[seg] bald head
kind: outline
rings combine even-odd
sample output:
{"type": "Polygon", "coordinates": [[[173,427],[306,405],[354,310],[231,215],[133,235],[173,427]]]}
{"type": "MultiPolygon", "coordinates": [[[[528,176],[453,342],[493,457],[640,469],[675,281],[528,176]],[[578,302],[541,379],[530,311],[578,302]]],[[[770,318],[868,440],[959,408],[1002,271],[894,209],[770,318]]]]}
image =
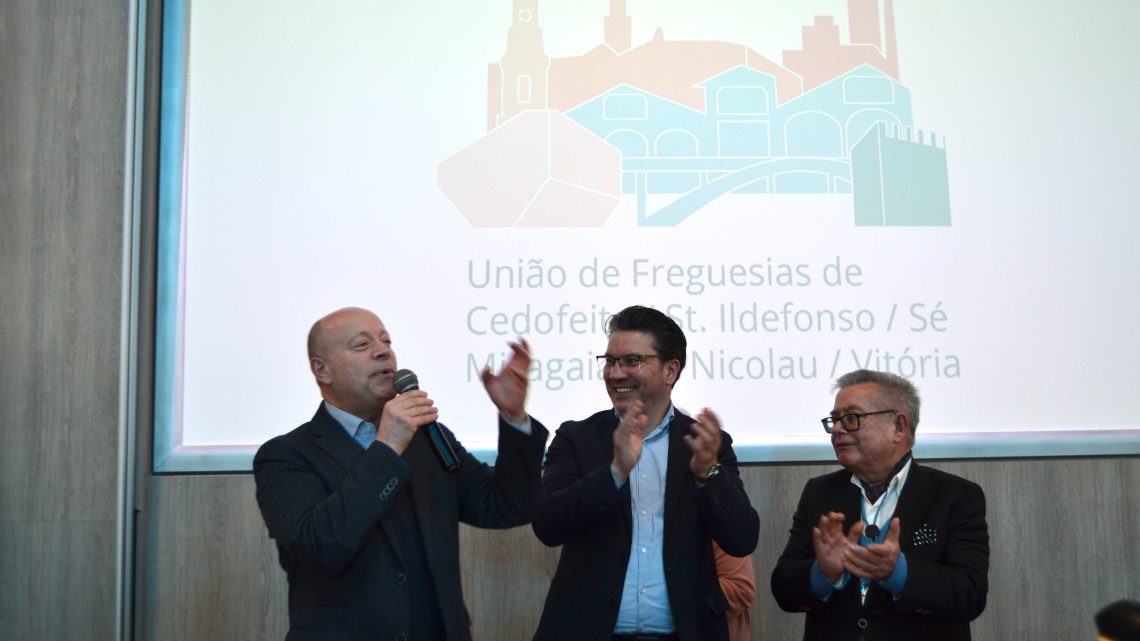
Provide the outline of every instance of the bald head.
{"type": "Polygon", "coordinates": [[[334,334],[348,322],[355,319],[364,318],[380,321],[377,316],[366,309],[355,307],[346,307],[330,313],[316,321],[310,329],[307,340],[307,346],[308,358],[323,357],[329,353],[330,345],[334,339],[334,334]]]}
{"type": "Polygon", "coordinates": [[[397,358],[391,348],[391,339],[381,320],[373,313],[365,309],[350,307],[332,312],[314,323],[308,335],[308,348],[310,368],[325,400],[339,408],[367,420],[378,419],[385,403],[396,395],[393,384],[397,358]]]}

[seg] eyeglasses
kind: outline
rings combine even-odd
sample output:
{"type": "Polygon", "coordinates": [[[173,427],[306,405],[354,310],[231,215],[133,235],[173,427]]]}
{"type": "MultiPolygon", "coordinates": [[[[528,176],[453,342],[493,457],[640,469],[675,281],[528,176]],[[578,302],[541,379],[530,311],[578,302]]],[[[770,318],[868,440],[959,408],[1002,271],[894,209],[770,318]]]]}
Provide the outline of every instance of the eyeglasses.
{"type": "Polygon", "coordinates": [[[843,429],[848,432],[854,432],[861,428],[861,422],[864,417],[888,413],[897,413],[897,410],[891,409],[864,413],[851,413],[836,417],[829,416],[820,420],[826,433],[831,434],[837,424],[842,425],[843,429]]]}
{"type": "Polygon", "coordinates": [[[639,372],[642,364],[648,360],[659,356],[655,355],[629,354],[617,357],[606,354],[596,356],[597,361],[603,364],[603,369],[610,372],[616,364],[623,371],[628,372],[632,371],[639,372]]]}

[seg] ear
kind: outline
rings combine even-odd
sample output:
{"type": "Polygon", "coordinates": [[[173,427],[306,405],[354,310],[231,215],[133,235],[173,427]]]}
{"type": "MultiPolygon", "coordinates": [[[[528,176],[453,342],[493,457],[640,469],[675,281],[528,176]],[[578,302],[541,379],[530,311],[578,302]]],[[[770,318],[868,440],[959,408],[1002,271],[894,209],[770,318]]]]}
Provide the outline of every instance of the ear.
{"type": "Polygon", "coordinates": [[[314,376],[319,384],[329,384],[331,381],[331,374],[327,364],[321,357],[315,356],[310,358],[310,368],[314,376]]]}
{"type": "Polygon", "coordinates": [[[667,382],[672,386],[676,383],[679,376],[680,364],[677,359],[672,359],[665,364],[665,373],[667,382]]]}
{"type": "Polygon", "coordinates": [[[910,436],[910,432],[909,417],[905,414],[900,412],[895,414],[894,419],[894,436],[895,440],[909,440],[910,436]]]}

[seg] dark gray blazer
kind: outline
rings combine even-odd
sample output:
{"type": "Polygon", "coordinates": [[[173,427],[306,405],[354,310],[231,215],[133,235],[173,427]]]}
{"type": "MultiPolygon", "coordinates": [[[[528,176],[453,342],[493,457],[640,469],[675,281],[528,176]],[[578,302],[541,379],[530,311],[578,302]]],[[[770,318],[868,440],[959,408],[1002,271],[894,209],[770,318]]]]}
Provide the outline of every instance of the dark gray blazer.
{"type": "Polygon", "coordinates": [[[462,468],[452,475],[442,471],[423,432],[416,435],[402,457],[380,442],[363,450],[321,405],[311,421],[262,445],[254,459],[257,500],[270,534],[278,546],[280,564],[288,575],[290,629],[286,640],[394,640],[408,631],[413,606],[404,565],[415,546],[422,546],[430,567],[448,640],[470,640],[470,621],[462,599],[459,563],[458,522],[480,527],[503,528],[523,525],[533,518],[539,487],[542,454],[548,431],[532,418],[533,435],[524,435],[500,420],[497,467],[493,468],[479,462],[455,442],[462,468]],[[412,514],[390,509],[400,492],[409,493],[422,539],[409,541],[395,520],[413,518],[412,514]]]}

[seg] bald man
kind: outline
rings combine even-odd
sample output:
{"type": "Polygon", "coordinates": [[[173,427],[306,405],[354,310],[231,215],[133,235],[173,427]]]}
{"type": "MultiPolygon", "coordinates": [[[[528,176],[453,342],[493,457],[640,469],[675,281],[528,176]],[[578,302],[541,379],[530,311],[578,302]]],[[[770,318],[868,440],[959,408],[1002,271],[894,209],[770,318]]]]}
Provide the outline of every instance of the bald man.
{"type": "Polygon", "coordinates": [[[458,522],[489,528],[507,528],[529,523],[535,514],[547,430],[525,412],[530,358],[525,340],[510,344],[512,356],[497,375],[484,368],[483,383],[499,414],[498,459],[494,468],[473,459],[442,424],[440,428],[455,443],[460,469],[449,474],[437,460],[425,428],[440,415],[428,393],[416,389],[397,395],[394,381],[397,363],[391,336],[375,313],[348,307],[315,322],[308,336],[309,364],[323,399],[311,421],[262,445],[254,459],[257,501],[289,582],[289,629],[286,641],[347,640],[470,640],[470,622],[462,597],[459,566],[458,522]]]}

